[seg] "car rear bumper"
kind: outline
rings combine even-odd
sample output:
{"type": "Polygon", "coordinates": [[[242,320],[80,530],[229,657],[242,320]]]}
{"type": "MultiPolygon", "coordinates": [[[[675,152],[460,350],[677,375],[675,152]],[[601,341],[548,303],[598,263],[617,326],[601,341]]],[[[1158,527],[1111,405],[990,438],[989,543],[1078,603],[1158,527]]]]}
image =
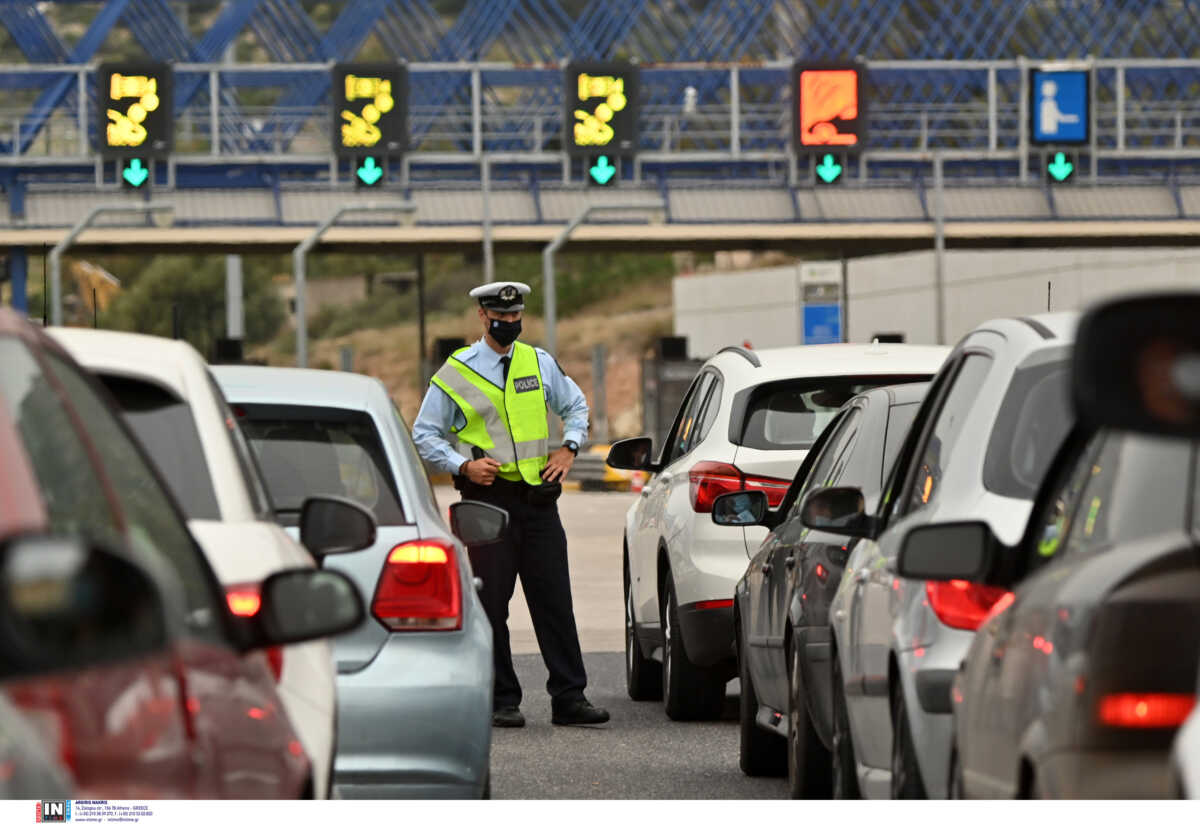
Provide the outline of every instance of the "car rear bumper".
{"type": "Polygon", "coordinates": [[[367,668],[338,676],[338,742],[334,772],[335,789],[339,797],[350,799],[373,798],[481,798],[487,777],[491,735],[492,687],[492,632],[486,620],[473,620],[462,633],[393,633],[367,668]]]}
{"type": "Polygon", "coordinates": [[[681,605],[679,609],[679,621],[684,647],[689,660],[696,665],[706,667],[734,662],[736,658],[732,606],[701,608],[693,603],[681,605]]]}
{"type": "Polygon", "coordinates": [[[1060,751],[1048,754],[1035,766],[1038,795],[1056,799],[1163,799],[1171,797],[1169,758],[1167,752],[1160,750],[1111,750],[1107,751],[1060,751]]]}

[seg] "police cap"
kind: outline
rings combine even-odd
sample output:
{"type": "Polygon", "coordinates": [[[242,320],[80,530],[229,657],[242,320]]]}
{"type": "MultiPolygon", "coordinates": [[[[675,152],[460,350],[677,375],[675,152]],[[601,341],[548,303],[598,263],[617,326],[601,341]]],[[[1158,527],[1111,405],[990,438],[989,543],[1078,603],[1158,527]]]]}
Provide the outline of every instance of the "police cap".
{"type": "Polygon", "coordinates": [[[531,287],[524,283],[518,282],[497,282],[478,286],[469,292],[470,296],[478,299],[481,307],[497,311],[507,312],[524,311],[523,297],[531,292],[531,287]]]}

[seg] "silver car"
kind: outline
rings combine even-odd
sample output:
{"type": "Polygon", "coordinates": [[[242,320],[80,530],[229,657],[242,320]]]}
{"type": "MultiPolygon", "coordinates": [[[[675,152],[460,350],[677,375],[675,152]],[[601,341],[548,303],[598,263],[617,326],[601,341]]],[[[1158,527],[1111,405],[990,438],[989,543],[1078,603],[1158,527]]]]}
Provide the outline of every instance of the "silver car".
{"type": "Polygon", "coordinates": [[[348,497],[372,509],[378,521],[377,541],[368,549],[325,557],[324,565],[348,574],[359,586],[372,616],[356,630],[336,638],[338,729],[334,771],[334,795],[341,798],[479,798],[488,796],[493,674],[492,630],[478,597],[465,545],[446,526],[407,427],[381,382],[365,376],[320,370],[222,366],[212,370],[254,448],[278,516],[290,532],[296,529],[302,500],[316,493],[348,497]]]}
{"type": "Polygon", "coordinates": [[[1056,314],[986,322],[967,335],[955,348],[935,378],[901,450],[877,513],[864,512],[861,490],[835,487],[818,491],[805,500],[804,522],[811,527],[862,538],[851,554],[829,611],[833,640],[833,748],[834,796],[945,798],[953,731],[950,685],[978,627],[1005,591],[961,581],[931,582],[907,580],[895,575],[894,562],[904,535],[915,525],[973,519],[986,522],[999,539],[1009,545],[1019,542],[1041,479],[1073,422],[1067,398],[1067,369],[1076,315],[1056,314]]]}

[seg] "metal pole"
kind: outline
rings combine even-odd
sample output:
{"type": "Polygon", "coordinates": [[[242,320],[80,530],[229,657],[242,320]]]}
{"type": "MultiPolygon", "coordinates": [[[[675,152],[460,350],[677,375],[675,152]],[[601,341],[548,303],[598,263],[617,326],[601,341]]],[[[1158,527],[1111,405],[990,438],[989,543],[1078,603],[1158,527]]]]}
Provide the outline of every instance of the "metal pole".
{"type": "Polygon", "coordinates": [[[944,220],[944,187],[943,160],[941,151],[934,151],[935,196],[934,200],[935,232],[935,310],[938,345],[945,345],[946,339],[945,275],[944,262],[945,251],[944,220]]]}
{"type": "Polygon", "coordinates": [[[226,282],[225,287],[226,309],[226,337],[232,339],[240,339],[244,337],[244,310],[243,297],[244,291],[242,257],[238,255],[226,255],[226,282]]]}
{"type": "Polygon", "coordinates": [[[1098,123],[1099,119],[1097,109],[1097,71],[1089,56],[1089,109],[1089,127],[1090,175],[1091,179],[1094,183],[1098,175],[1098,123]]]}
{"type": "Polygon", "coordinates": [[[482,194],[482,221],[484,277],[485,283],[491,283],[495,279],[491,204],[490,203],[490,158],[484,157],[481,162],[482,194]]]}
{"type": "Polygon", "coordinates": [[[407,200],[395,203],[344,204],[318,225],[315,230],[297,245],[293,251],[293,273],[295,293],[296,331],[296,344],[297,366],[303,368],[307,367],[307,330],[306,307],[306,255],[319,241],[322,235],[340,219],[342,215],[351,212],[415,212],[416,206],[407,200]]]}
{"type": "Polygon", "coordinates": [[[740,96],[740,69],[735,64],[730,71],[730,86],[731,124],[730,129],[731,151],[733,157],[739,157],[741,153],[740,148],[740,119],[741,115],[740,96]]]}
{"type": "Polygon", "coordinates": [[[989,151],[996,151],[998,147],[998,122],[997,99],[997,73],[995,65],[988,67],[987,76],[988,133],[988,143],[989,151]]]}
{"type": "Polygon", "coordinates": [[[1125,83],[1125,66],[1117,66],[1116,71],[1115,85],[1116,111],[1117,149],[1123,151],[1125,148],[1125,100],[1126,96],[1125,83]]]}
{"type": "Polygon", "coordinates": [[[482,154],[482,105],[481,82],[481,73],[479,68],[475,67],[471,71],[472,138],[473,153],[477,157],[482,154]]]}
{"type": "Polygon", "coordinates": [[[76,223],[68,232],[49,252],[50,280],[50,325],[62,325],[62,301],[61,260],[64,253],[87,227],[101,214],[114,213],[124,213],[133,214],[167,210],[173,208],[168,204],[150,202],[141,204],[97,206],[92,208],[83,219],[76,223]]]}
{"type": "Polygon", "coordinates": [[[87,157],[89,148],[87,121],[87,68],[80,68],[77,74],[77,115],[79,132],[78,141],[78,149],[81,157],[87,157]]]}
{"type": "Polygon", "coordinates": [[[1027,59],[1018,57],[1019,81],[1018,120],[1017,126],[1018,134],[1018,147],[1019,179],[1023,182],[1027,179],[1028,165],[1028,123],[1029,85],[1027,59]]]}
{"type": "Polygon", "coordinates": [[[212,69],[209,73],[209,88],[210,102],[209,106],[210,122],[210,154],[215,156],[219,154],[220,147],[219,130],[219,77],[218,70],[212,69]]]}

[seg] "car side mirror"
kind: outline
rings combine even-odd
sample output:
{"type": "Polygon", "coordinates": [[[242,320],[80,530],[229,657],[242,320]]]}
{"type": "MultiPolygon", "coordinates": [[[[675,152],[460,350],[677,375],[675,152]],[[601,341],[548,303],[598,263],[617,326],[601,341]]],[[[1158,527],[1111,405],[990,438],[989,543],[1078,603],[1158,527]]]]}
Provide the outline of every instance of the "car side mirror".
{"type": "Polygon", "coordinates": [[[1114,428],[1156,435],[1196,437],[1200,431],[1200,291],[1133,296],[1107,302],[1086,313],[1079,322],[1072,357],[1072,398],[1080,421],[1092,428],[1114,428]]]}
{"type": "Polygon", "coordinates": [[[652,456],[653,442],[650,437],[638,437],[618,441],[611,446],[606,460],[607,465],[617,469],[647,471],[654,471],[652,464],[652,456]]]}
{"type": "Polygon", "coordinates": [[[507,531],[509,519],[508,512],[497,506],[477,501],[461,501],[450,505],[451,531],[469,548],[481,547],[499,541],[507,531]]]}
{"type": "Polygon", "coordinates": [[[873,539],[877,534],[877,519],[865,513],[865,500],[861,490],[855,487],[827,487],[815,491],[806,498],[801,510],[801,523],[810,528],[841,535],[873,539]]]}
{"type": "Polygon", "coordinates": [[[764,492],[758,490],[727,493],[719,496],[714,500],[711,516],[714,523],[724,526],[750,526],[762,524],[767,516],[768,508],[768,499],[764,492]]]}
{"type": "Polygon", "coordinates": [[[944,581],[951,580],[982,581],[988,577],[994,563],[999,543],[988,525],[981,521],[965,521],[921,525],[913,528],[903,537],[897,558],[896,571],[901,577],[927,580],[944,581]]]}
{"type": "Polygon", "coordinates": [[[377,524],[372,512],[357,502],[344,498],[329,496],[311,496],[304,501],[300,515],[300,542],[317,559],[327,555],[356,551],[372,546],[376,539],[377,524]]]}
{"type": "Polygon", "coordinates": [[[23,536],[0,544],[0,678],[31,676],[60,669],[87,667],[131,659],[161,651],[166,648],[168,631],[163,595],[149,573],[131,559],[100,545],[65,536],[23,536]]]}
{"type": "Polygon", "coordinates": [[[257,616],[251,620],[257,622],[257,632],[251,648],[285,645],[337,635],[355,628],[364,620],[366,614],[362,598],[355,584],[341,572],[325,569],[294,569],[272,574],[260,585],[261,605],[257,616]]]}

